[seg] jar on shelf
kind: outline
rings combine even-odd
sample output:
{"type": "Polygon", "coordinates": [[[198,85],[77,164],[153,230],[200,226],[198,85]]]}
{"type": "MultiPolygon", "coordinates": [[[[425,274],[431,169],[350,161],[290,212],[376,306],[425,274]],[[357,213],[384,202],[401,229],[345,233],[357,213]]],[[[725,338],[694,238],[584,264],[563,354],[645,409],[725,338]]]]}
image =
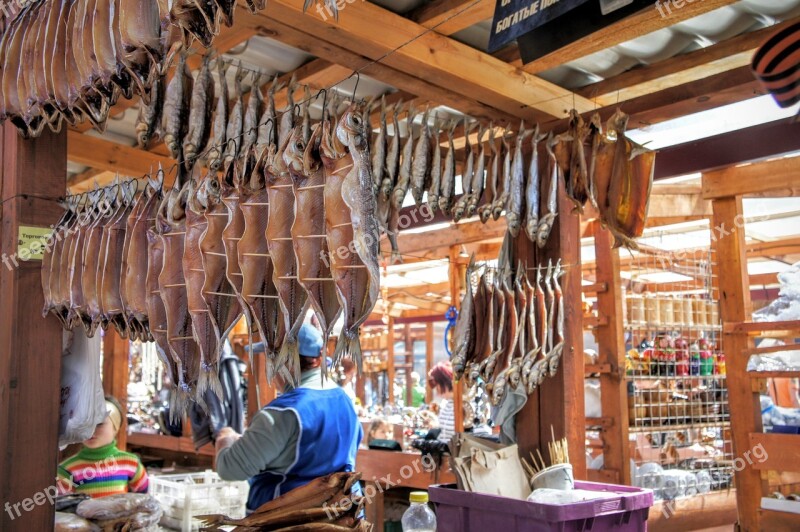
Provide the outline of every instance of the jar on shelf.
{"type": "Polygon", "coordinates": [[[636,294],[632,294],[628,299],[630,311],[628,315],[629,320],[629,324],[638,326],[645,323],[645,307],[643,296],[636,294]]]}
{"type": "Polygon", "coordinates": [[[684,311],[683,308],[683,299],[676,296],[673,300],[673,322],[676,327],[680,327],[685,325],[684,311]]]}
{"type": "Polygon", "coordinates": [[[659,299],[659,309],[660,323],[665,326],[670,326],[674,324],[674,300],[670,297],[665,297],[659,299]]]}
{"type": "Polygon", "coordinates": [[[715,363],[714,356],[712,352],[708,350],[702,350],[700,353],[700,376],[710,376],[714,374],[714,369],[715,363]]]}
{"type": "Polygon", "coordinates": [[[683,325],[687,327],[691,327],[694,323],[693,316],[693,302],[692,298],[684,297],[681,302],[683,307],[683,325]]]}
{"type": "Polygon", "coordinates": [[[679,337],[674,340],[675,352],[675,374],[678,376],[688,376],[690,373],[690,361],[688,341],[684,337],[679,337]]]}
{"type": "Polygon", "coordinates": [[[694,312],[693,315],[694,325],[700,327],[704,327],[707,323],[708,316],[706,310],[706,304],[705,300],[701,299],[693,299],[693,308],[694,312]]]}
{"type": "Polygon", "coordinates": [[[645,316],[645,320],[648,326],[656,326],[660,325],[659,298],[652,294],[646,293],[644,296],[645,316]]]}
{"type": "Polygon", "coordinates": [[[719,301],[710,301],[710,320],[709,325],[716,327],[720,327],[719,305],[719,301]]]}
{"type": "Polygon", "coordinates": [[[720,375],[726,375],[726,362],[725,353],[719,352],[716,357],[715,374],[720,375]]]}
{"type": "Polygon", "coordinates": [[[700,350],[696,343],[694,343],[689,347],[690,360],[689,367],[690,371],[690,375],[700,375],[700,369],[701,363],[700,350]]]}

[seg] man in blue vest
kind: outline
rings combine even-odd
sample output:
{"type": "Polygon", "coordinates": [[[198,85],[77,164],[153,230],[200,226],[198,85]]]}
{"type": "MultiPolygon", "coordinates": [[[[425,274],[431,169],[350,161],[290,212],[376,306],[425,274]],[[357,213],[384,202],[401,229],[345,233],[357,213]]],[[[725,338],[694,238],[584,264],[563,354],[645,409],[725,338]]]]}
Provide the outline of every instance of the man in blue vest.
{"type": "MultiPolygon", "coordinates": [[[[219,432],[216,443],[217,456],[216,465],[220,477],[225,480],[251,480],[247,508],[251,511],[289,491],[328,473],[354,471],[356,455],[363,433],[352,402],[341,388],[329,379],[322,380],[321,371],[323,339],[319,331],[310,324],[303,324],[298,335],[301,372],[301,383],[295,388],[284,383],[284,393],[266,406],[253,417],[242,436],[227,428],[219,432]]],[[[275,383],[280,387],[282,380],[278,376],[275,383]]]]}

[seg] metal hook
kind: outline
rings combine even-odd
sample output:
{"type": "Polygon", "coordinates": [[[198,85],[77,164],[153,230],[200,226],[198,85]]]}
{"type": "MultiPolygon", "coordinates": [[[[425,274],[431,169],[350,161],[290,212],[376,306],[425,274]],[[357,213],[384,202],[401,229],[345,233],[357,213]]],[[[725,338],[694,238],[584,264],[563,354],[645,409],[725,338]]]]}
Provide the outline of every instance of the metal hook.
{"type": "Polygon", "coordinates": [[[356,98],[356,93],[360,80],[360,72],[356,70],[352,73],[350,77],[354,75],[356,76],[356,80],[351,98],[351,103],[355,102],[356,98]]]}

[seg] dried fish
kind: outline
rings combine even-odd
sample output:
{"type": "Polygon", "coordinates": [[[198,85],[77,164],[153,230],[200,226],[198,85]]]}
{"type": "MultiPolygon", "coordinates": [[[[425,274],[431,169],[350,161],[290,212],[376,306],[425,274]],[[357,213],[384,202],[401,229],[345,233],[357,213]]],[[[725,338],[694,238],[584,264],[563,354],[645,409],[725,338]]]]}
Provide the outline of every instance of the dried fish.
{"type": "Polygon", "coordinates": [[[212,171],[216,171],[221,168],[226,144],[226,132],[229,114],[229,94],[226,74],[227,70],[227,64],[219,58],[217,61],[218,81],[220,89],[218,94],[213,126],[213,142],[208,153],[208,166],[212,171]]]}
{"type": "Polygon", "coordinates": [[[532,134],[533,130],[524,130],[524,122],[520,124],[520,130],[517,137],[511,168],[511,175],[509,195],[506,214],[506,218],[510,234],[515,238],[518,236],[522,223],[524,202],[525,171],[522,144],[529,135],[532,134]]]}
{"type": "Polygon", "coordinates": [[[588,170],[588,198],[594,208],[599,212],[600,210],[597,198],[597,187],[595,175],[597,166],[598,152],[601,143],[603,139],[603,133],[602,129],[601,118],[598,113],[594,113],[589,124],[589,131],[588,142],[591,148],[591,158],[588,170]]]}
{"type": "Polygon", "coordinates": [[[163,139],[173,159],[182,160],[182,142],[186,134],[192,93],[193,80],[186,64],[187,55],[184,51],[180,56],[174,74],[167,87],[163,111],[163,139]]]}
{"type": "Polygon", "coordinates": [[[325,207],[324,203],[325,171],[319,154],[322,129],[321,125],[316,125],[307,145],[303,146],[302,142],[290,142],[284,157],[288,164],[288,169],[293,181],[296,209],[304,215],[296,217],[291,228],[292,242],[297,263],[298,281],[307,294],[311,306],[317,317],[325,338],[329,335],[341,309],[330,267],[330,256],[325,229],[325,207]]]}
{"type": "MultiPolygon", "coordinates": [[[[485,179],[486,146],[483,142],[483,137],[486,129],[481,123],[477,139],[480,150],[476,158],[475,168],[470,186],[470,195],[467,201],[466,217],[470,217],[474,215],[479,206],[483,205],[483,198],[485,191],[484,185],[485,179]]],[[[490,124],[489,129],[493,126],[490,124]]]]}
{"type": "Polygon", "coordinates": [[[552,147],[559,141],[550,133],[546,145],[546,149],[548,156],[547,176],[549,180],[549,187],[546,199],[545,210],[539,220],[537,228],[536,240],[537,244],[540,248],[544,247],[548,239],[556,217],[558,205],[557,200],[558,182],[561,177],[561,170],[556,160],[555,154],[552,147]]]}
{"type": "Polygon", "coordinates": [[[473,296],[471,282],[472,275],[475,270],[475,257],[473,253],[470,259],[470,262],[466,270],[465,287],[465,294],[462,300],[456,322],[452,337],[453,341],[453,348],[451,358],[451,362],[455,379],[460,379],[464,373],[468,355],[475,349],[475,331],[477,326],[473,309],[473,296]]]}
{"type": "Polygon", "coordinates": [[[399,165],[400,149],[400,137],[398,119],[400,105],[398,104],[392,108],[393,122],[393,134],[388,146],[386,161],[386,173],[382,182],[381,191],[385,198],[390,198],[397,182],[397,177],[399,165]]]}
{"type": "Polygon", "coordinates": [[[372,151],[372,168],[374,180],[375,193],[378,194],[382,186],[386,164],[387,144],[387,134],[386,113],[385,98],[382,94],[381,98],[380,117],[380,123],[378,131],[373,140],[372,151]]]}
{"type": "Polygon", "coordinates": [[[539,164],[539,152],[538,145],[546,136],[539,134],[539,126],[538,123],[533,132],[531,139],[531,156],[529,164],[525,193],[525,231],[528,238],[531,242],[535,242],[538,228],[541,190],[541,178],[539,164]]]}
{"type": "Polygon", "coordinates": [[[183,150],[187,169],[191,168],[198,156],[204,151],[210,136],[212,124],[212,116],[214,97],[214,86],[209,67],[210,54],[207,54],[204,58],[201,68],[194,82],[190,107],[188,132],[183,142],[183,150]]]}
{"type": "Polygon", "coordinates": [[[400,162],[399,173],[397,182],[392,193],[395,208],[401,208],[404,202],[411,181],[412,167],[412,160],[414,147],[413,123],[415,115],[414,109],[410,107],[406,121],[407,135],[402,151],[400,162]]]}
{"type": "Polygon", "coordinates": [[[368,128],[366,121],[362,118],[363,104],[353,104],[345,113],[337,128],[336,134],[340,142],[346,146],[353,160],[353,169],[345,176],[341,190],[343,201],[349,209],[356,252],[368,275],[367,289],[361,299],[351,301],[353,312],[344,319],[349,328],[343,328],[336,350],[337,354],[349,353],[360,371],[361,365],[361,348],[357,329],[369,316],[379,296],[380,273],[379,268],[379,228],[376,216],[376,201],[372,189],[373,180],[369,155],[368,128]]]}
{"type": "Polygon", "coordinates": [[[440,210],[445,214],[450,214],[455,187],[455,150],[453,137],[457,122],[454,122],[448,131],[448,151],[445,157],[439,196],[438,203],[440,210]]]}
{"type": "Polygon", "coordinates": [[[254,75],[253,84],[250,89],[250,93],[248,103],[243,122],[243,136],[240,154],[248,157],[252,154],[258,138],[258,127],[260,115],[262,111],[262,99],[261,88],[263,76],[259,73],[258,75],[254,75]]]}
{"type": "Polygon", "coordinates": [[[291,232],[296,217],[295,202],[292,179],[288,170],[288,157],[286,152],[289,144],[300,145],[300,151],[305,151],[305,144],[302,139],[302,128],[298,125],[281,146],[271,164],[267,166],[267,187],[269,195],[270,210],[266,233],[269,251],[274,266],[273,280],[276,287],[283,315],[286,334],[275,364],[275,370],[281,372],[287,381],[300,382],[299,351],[297,336],[309,305],[307,294],[299,282],[297,264],[295,257],[291,232]]]}
{"type": "Polygon", "coordinates": [[[501,138],[502,144],[501,144],[503,156],[502,169],[502,179],[499,178],[498,187],[492,206],[492,216],[494,220],[498,220],[504,209],[507,209],[511,190],[511,161],[512,153],[509,145],[506,139],[510,132],[506,130],[501,138]]]}
{"type": "Polygon", "coordinates": [[[257,140],[256,141],[256,156],[265,161],[269,158],[264,155],[271,145],[276,152],[278,143],[277,134],[277,119],[275,107],[275,93],[283,86],[278,81],[278,77],[276,74],[268,91],[265,108],[259,120],[257,140]]]}
{"type": "Polygon", "coordinates": [[[427,202],[433,212],[438,208],[439,193],[441,185],[442,169],[442,163],[440,139],[441,133],[439,126],[438,120],[435,120],[434,129],[435,134],[431,136],[432,144],[432,156],[430,172],[430,183],[427,192],[427,202]]]}
{"type": "Polygon", "coordinates": [[[296,80],[293,74],[287,88],[287,106],[281,114],[278,131],[278,146],[283,146],[291,134],[295,124],[295,114],[294,92],[297,88],[296,84],[296,80]]]}
{"type": "Polygon", "coordinates": [[[425,192],[425,185],[426,179],[429,173],[430,151],[430,138],[428,122],[429,111],[426,109],[422,117],[422,122],[420,134],[414,151],[411,175],[411,187],[412,195],[417,206],[420,206],[425,192]]]}
{"type": "Polygon", "coordinates": [[[499,167],[499,154],[495,140],[494,129],[490,127],[489,134],[489,141],[491,157],[487,181],[484,191],[484,196],[481,201],[482,206],[479,212],[480,218],[482,223],[486,223],[492,215],[492,209],[495,199],[498,195],[497,187],[499,167]]]}
{"type": "Polygon", "coordinates": [[[470,136],[470,132],[476,124],[475,122],[468,125],[465,118],[464,125],[465,143],[465,163],[464,168],[461,174],[462,191],[462,195],[456,203],[453,209],[453,218],[457,223],[465,215],[468,202],[472,196],[472,185],[474,170],[474,153],[470,136]]]}
{"type": "Polygon", "coordinates": [[[226,128],[223,162],[225,168],[229,168],[234,161],[237,161],[241,153],[240,149],[242,145],[244,114],[244,108],[242,82],[246,72],[240,67],[235,77],[235,89],[234,102],[230,112],[226,128]]]}
{"type": "Polygon", "coordinates": [[[140,103],[139,113],[136,124],[137,142],[140,148],[147,149],[151,140],[156,136],[157,130],[161,121],[161,117],[164,104],[165,92],[165,79],[163,75],[157,75],[153,77],[153,81],[149,91],[149,105],[143,99],[140,103]]]}

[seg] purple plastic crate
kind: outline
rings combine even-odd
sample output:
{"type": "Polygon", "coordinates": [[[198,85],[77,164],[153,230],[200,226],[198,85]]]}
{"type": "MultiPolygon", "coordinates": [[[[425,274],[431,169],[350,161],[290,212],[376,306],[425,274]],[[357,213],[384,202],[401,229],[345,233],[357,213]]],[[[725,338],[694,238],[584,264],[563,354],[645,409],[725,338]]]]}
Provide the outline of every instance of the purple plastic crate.
{"type": "Polygon", "coordinates": [[[629,532],[646,531],[649,509],[653,503],[653,494],[651,490],[619,485],[576,481],[575,488],[583,490],[613,492],[619,497],[561,505],[535,503],[492,495],[461,491],[453,484],[433,486],[429,488],[430,500],[435,503],[437,518],[437,532],[483,532],[487,531],[508,532],[520,531],[543,532],[603,532],[611,530],[629,532]]]}

